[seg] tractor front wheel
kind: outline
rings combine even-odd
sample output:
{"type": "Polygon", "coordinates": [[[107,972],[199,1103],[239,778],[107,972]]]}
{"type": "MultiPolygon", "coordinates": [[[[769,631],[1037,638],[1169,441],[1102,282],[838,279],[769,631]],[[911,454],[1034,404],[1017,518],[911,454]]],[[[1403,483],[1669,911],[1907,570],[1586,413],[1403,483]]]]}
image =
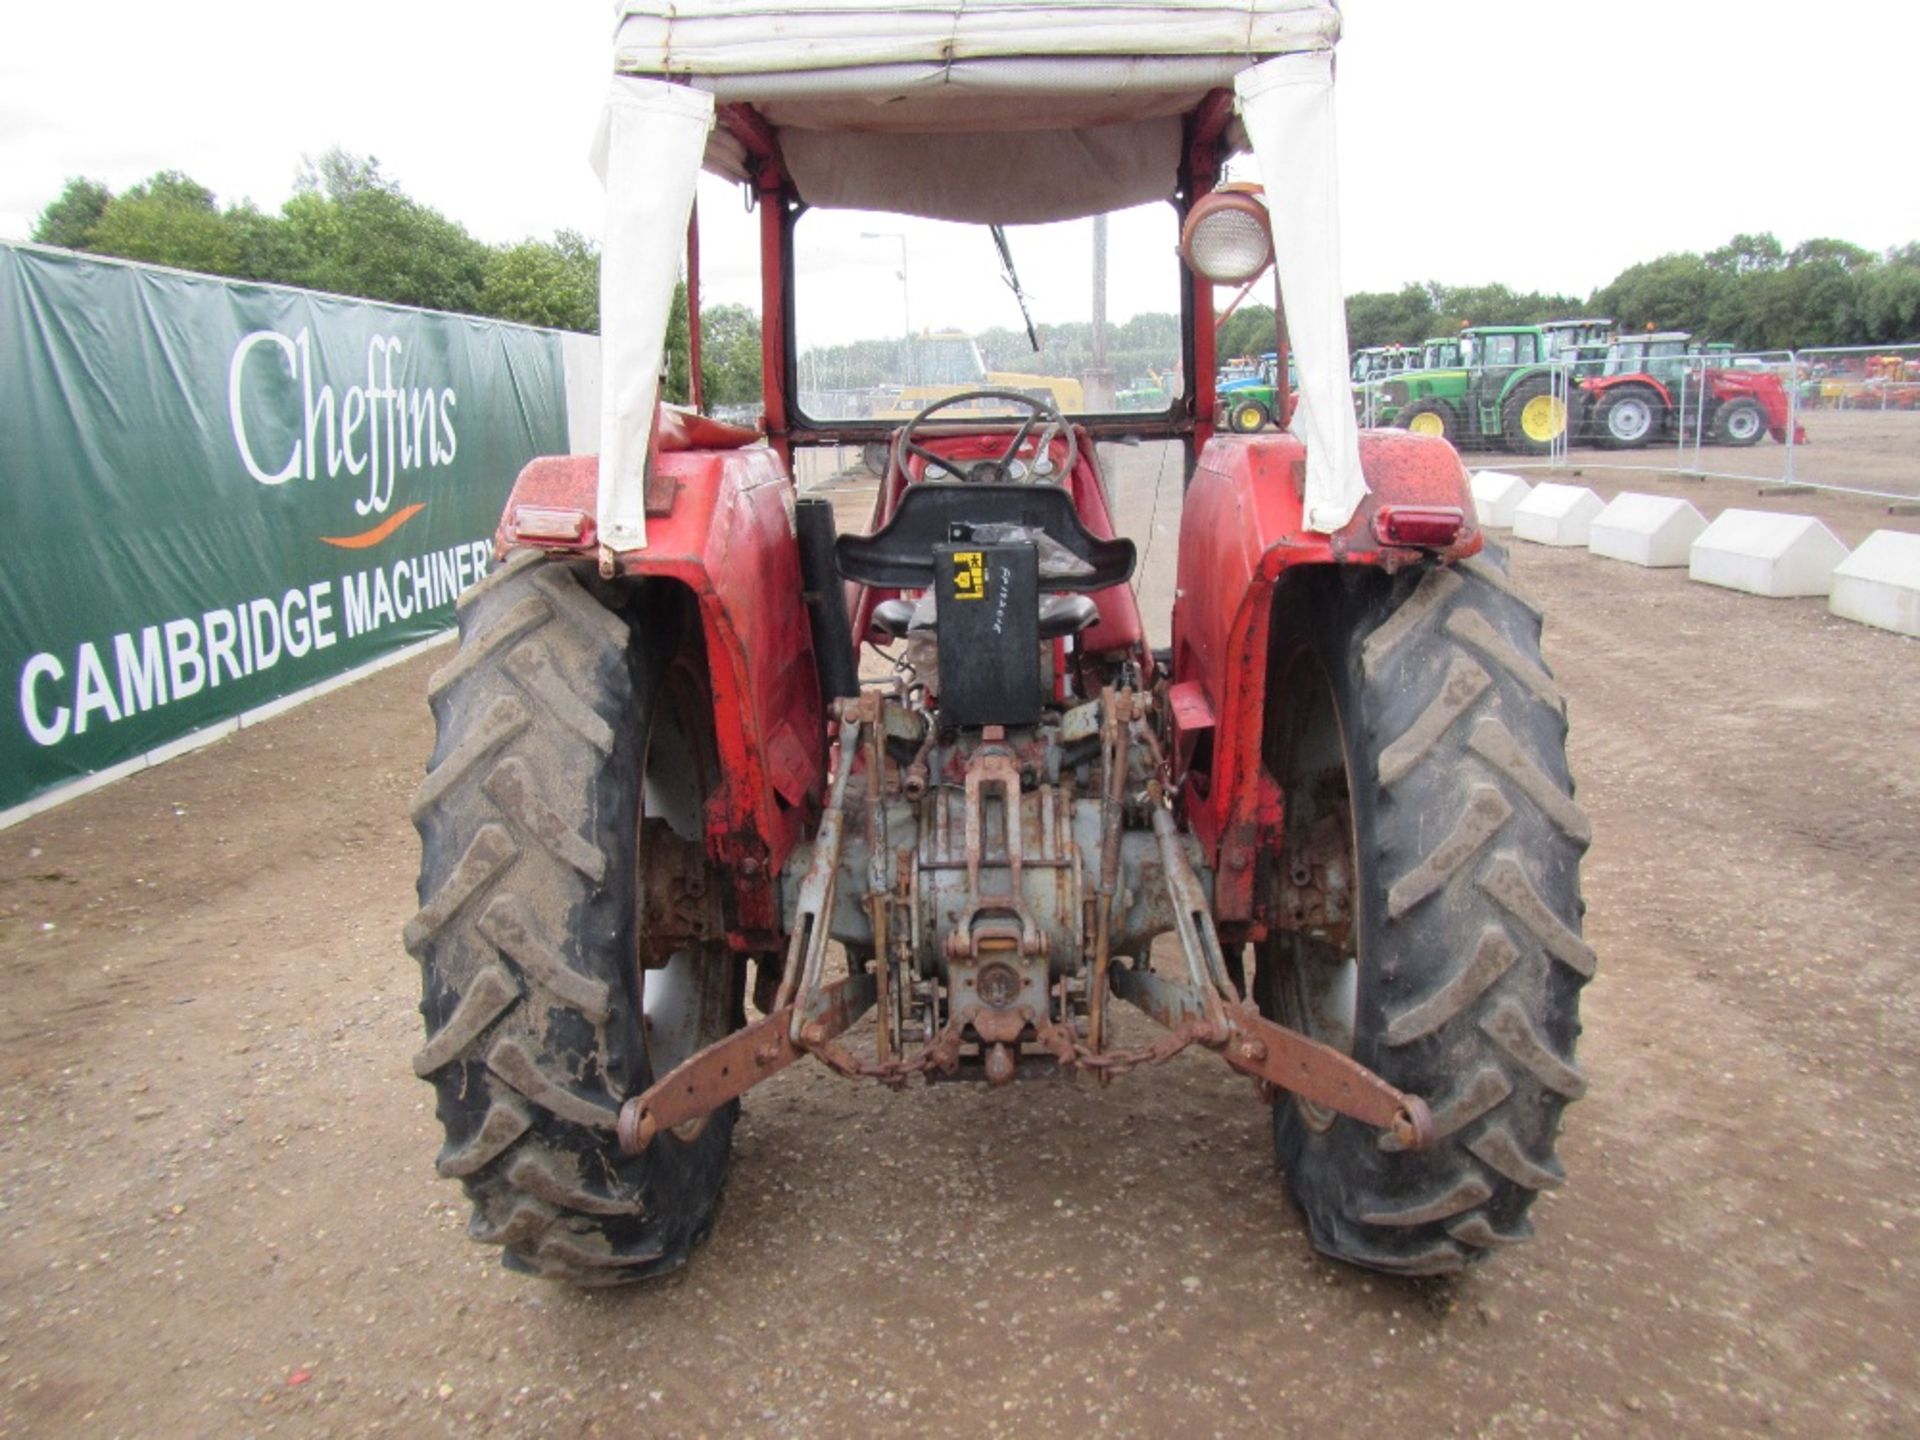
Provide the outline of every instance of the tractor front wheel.
{"type": "Polygon", "coordinates": [[[1549,381],[1542,378],[1525,381],[1515,386],[1502,407],[1503,440],[1507,448],[1518,453],[1536,455],[1548,453],[1553,442],[1563,434],[1567,427],[1568,413],[1566,401],[1553,394],[1549,381]]]}
{"type": "Polygon", "coordinates": [[[1446,439],[1457,444],[1459,438],[1457,418],[1451,408],[1442,402],[1432,399],[1423,399],[1408,406],[1395,417],[1393,424],[1414,433],[1446,439]]]}
{"type": "Polygon", "coordinates": [[[1270,417],[1267,408],[1257,400],[1234,401],[1229,408],[1229,428],[1236,433],[1246,434],[1257,433],[1268,424],[1270,417]]]}
{"type": "Polygon", "coordinates": [[[426,1039],[413,1068],[435,1087],[446,1142],[436,1168],[463,1183],[473,1206],[469,1236],[502,1247],[507,1267],[586,1285],[613,1285],[677,1268],[708,1229],[728,1165],[734,1109],[714,1113],[697,1132],[664,1133],[640,1156],[624,1155],[614,1133],[621,1102],[741,1021],[741,963],[710,942],[642,962],[637,878],[651,846],[701,865],[702,806],[716,783],[709,694],[689,605],[674,604],[678,592],[615,592],[587,568],[521,551],[461,598],[459,651],[429,684],[438,738],[412,812],[422,840],[418,912],[405,928],[405,944],[422,965],[426,1039]]]}
{"type": "Polygon", "coordinates": [[[1727,445],[1748,446],[1755,445],[1767,429],[1765,412],[1758,402],[1750,398],[1740,397],[1731,400],[1718,407],[1712,418],[1711,433],[1714,442],[1727,445]]]}
{"type": "Polygon", "coordinates": [[[1271,867],[1270,911],[1282,925],[1259,949],[1254,994],[1262,1012],[1348,1054],[1431,1106],[1438,1140],[1424,1152],[1399,1149],[1391,1136],[1283,1094],[1274,1105],[1275,1151],[1318,1249],[1354,1264],[1413,1275],[1453,1271],[1531,1233],[1526,1213],[1538,1192],[1562,1182],[1553,1146],[1562,1107],[1586,1088],[1574,1061],[1580,991],[1596,962],[1580,933],[1579,862],[1591,835],[1566,769],[1564,700],[1539,657],[1540,615],[1513,591],[1499,563],[1486,557],[1398,574],[1331,566],[1297,574],[1276,597],[1268,695],[1287,703],[1268,717],[1264,759],[1285,793],[1285,845],[1271,867]]]}
{"type": "Polygon", "coordinates": [[[1651,441],[1664,407],[1656,393],[1643,385],[1627,385],[1607,391],[1598,402],[1594,414],[1594,425],[1597,443],[1603,448],[1618,449],[1643,447],[1651,441]]]}

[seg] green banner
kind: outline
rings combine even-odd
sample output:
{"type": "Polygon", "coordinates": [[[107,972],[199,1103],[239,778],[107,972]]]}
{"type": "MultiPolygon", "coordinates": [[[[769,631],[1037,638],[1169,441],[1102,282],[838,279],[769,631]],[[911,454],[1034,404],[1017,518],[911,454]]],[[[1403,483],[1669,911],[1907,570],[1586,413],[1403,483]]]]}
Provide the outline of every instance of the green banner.
{"type": "Polygon", "coordinates": [[[0,811],[382,656],[450,625],[455,596],[484,570],[491,534],[512,479],[529,458],[568,449],[560,338],[553,332],[0,245],[0,660],[13,700],[0,735],[0,811]]]}

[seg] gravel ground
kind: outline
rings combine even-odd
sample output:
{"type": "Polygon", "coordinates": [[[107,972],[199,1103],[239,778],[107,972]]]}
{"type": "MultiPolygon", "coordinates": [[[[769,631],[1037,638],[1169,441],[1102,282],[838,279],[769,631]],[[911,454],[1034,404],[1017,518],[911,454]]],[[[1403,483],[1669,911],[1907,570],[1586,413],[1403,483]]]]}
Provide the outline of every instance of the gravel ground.
{"type": "MultiPolygon", "coordinates": [[[[1830,618],[1819,601],[1764,602],[1591,558],[1521,546],[1513,571],[1547,608],[1549,659],[1572,698],[1574,767],[1597,835],[1584,877],[1601,974],[1585,994],[1587,1098],[1568,1112],[1561,1152],[1571,1180],[1536,1206],[1537,1240],[1451,1283],[1394,1282],[1317,1258],[1272,1169],[1265,1116],[1246,1082],[1202,1055],[1114,1083],[884,1091],[797,1066],[747,1098],[727,1200],[714,1236],[682,1273],[635,1291],[585,1296],[508,1274],[462,1235],[465,1203],[431,1168],[439,1139],[427,1088],[412,1077],[418,978],[397,937],[412,908],[417,849],[404,812],[431,738],[422,692],[441,650],[0,834],[0,1433],[25,1435],[1032,1434],[1912,1435],[1920,1430],[1917,1124],[1903,1102],[1920,1069],[1914,981],[1920,876],[1920,645],[1830,618]]],[[[1121,509],[1140,531],[1173,525],[1178,488],[1146,447],[1112,452],[1121,509]]],[[[1851,541],[1892,518],[1868,502],[1799,496],[1851,541]]],[[[1751,484],[1672,481],[1705,509],[1755,502],[1751,484]]],[[[1163,601],[1170,528],[1142,597],[1163,601]]]]}

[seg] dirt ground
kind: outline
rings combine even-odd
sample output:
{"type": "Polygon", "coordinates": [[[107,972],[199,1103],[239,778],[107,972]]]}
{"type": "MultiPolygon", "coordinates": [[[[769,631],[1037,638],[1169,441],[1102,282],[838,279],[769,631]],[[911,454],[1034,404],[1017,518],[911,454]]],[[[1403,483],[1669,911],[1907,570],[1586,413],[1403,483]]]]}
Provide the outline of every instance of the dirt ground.
{"type": "MultiPolygon", "coordinates": [[[[0,1433],[12,1435],[1044,1434],[1181,1435],[1915,1435],[1920,1423],[1920,1125],[1903,1100],[1920,1078],[1914,971],[1920,947],[1920,644],[1831,618],[1820,601],[1762,601],[1572,553],[1516,546],[1513,572],[1546,606],[1548,657],[1572,698],[1574,768],[1597,835],[1583,881],[1601,972],[1587,992],[1581,1057],[1592,1091],[1567,1113],[1561,1153],[1571,1179],[1535,1208],[1538,1239],[1451,1283],[1390,1281],[1317,1258],[1272,1169],[1266,1116],[1245,1082],[1205,1055],[1115,1083],[885,1091],[798,1066],[749,1096],[716,1235],[680,1274],[635,1291],[586,1296],[508,1274],[462,1234],[465,1202],[431,1167],[439,1141],[428,1088],[412,1077],[418,973],[400,946],[418,855],[405,810],[430,742],[423,690],[440,650],[5,832],[0,846],[0,1433]]],[[[1147,450],[1114,452],[1121,511],[1162,530],[1152,566],[1170,563],[1178,484],[1147,450]]],[[[1891,519],[1880,504],[1796,495],[1852,542],[1891,519]]],[[[1751,484],[1672,481],[1705,509],[1756,502],[1751,484]]]]}
{"type": "MultiPolygon", "coordinates": [[[[1887,411],[1814,409],[1799,417],[1807,435],[1807,443],[1789,448],[1765,439],[1750,447],[1677,445],[1671,442],[1634,451],[1609,451],[1583,447],[1571,451],[1569,461],[1576,469],[1625,482],[1631,476],[1637,490],[1646,470],[1666,470],[1779,483],[1784,481],[1878,493],[1882,496],[1920,498],[1920,411],[1887,411]]],[[[1487,462],[1501,466],[1504,458],[1493,455],[1487,462]]]]}

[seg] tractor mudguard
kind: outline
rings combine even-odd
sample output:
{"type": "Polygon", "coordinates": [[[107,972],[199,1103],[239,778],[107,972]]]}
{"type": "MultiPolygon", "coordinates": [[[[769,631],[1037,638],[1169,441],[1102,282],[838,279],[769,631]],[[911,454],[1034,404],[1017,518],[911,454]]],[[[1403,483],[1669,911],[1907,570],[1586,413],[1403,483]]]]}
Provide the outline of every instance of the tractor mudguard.
{"type": "Polygon", "coordinates": [[[1648,374],[1638,372],[1608,377],[1595,377],[1580,381],[1580,387],[1594,403],[1608,391],[1624,384],[1630,384],[1655,391],[1658,395],[1664,408],[1671,411],[1674,403],[1670,390],[1665,383],[1648,374]]]}
{"type": "Polygon", "coordinates": [[[713,692],[714,724],[722,786],[706,814],[708,856],[732,877],[737,904],[728,939],[740,951],[761,951],[779,942],[778,874],[818,808],[824,782],[826,722],[801,576],[793,486],[777,453],[769,448],[664,449],[653,458],[647,494],[648,542],[644,550],[616,555],[599,551],[593,520],[598,479],[596,456],[548,457],[533,460],[515,481],[494,540],[497,557],[523,547],[596,558],[623,578],[669,580],[687,587],[699,604],[713,692]]]}
{"type": "Polygon", "coordinates": [[[1306,448],[1289,433],[1214,439],[1201,454],[1183,508],[1173,621],[1173,768],[1182,778],[1185,815],[1215,877],[1214,914],[1227,939],[1259,939],[1265,927],[1255,905],[1255,870],[1260,851],[1280,845],[1283,798],[1262,765],[1273,594],[1280,577],[1293,566],[1334,564],[1395,569],[1429,559],[1460,560],[1478,552],[1482,544],[1466,473],[1455,448],[1442,439],[1394,430],[1371,430],[1359,434],[1363,469],[1370,491],[1346,527],[1330,536],[1308,530],[1303,515],[1306,448]],[[1393,544],[1386,539],[1408,521],[1434,523],[1444,532],[1448,511],[1459,514],[1458,532],[1440,544],[1393,544]]]}

